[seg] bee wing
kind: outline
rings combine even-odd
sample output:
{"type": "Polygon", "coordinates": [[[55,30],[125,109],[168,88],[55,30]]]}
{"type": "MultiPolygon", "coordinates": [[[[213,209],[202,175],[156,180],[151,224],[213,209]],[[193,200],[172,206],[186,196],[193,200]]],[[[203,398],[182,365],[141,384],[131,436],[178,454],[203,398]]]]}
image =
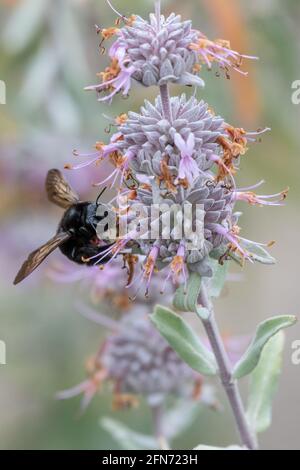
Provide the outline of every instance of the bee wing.
{"type": "Polygon", "coordinates": [[[78,203],[79,199],[76,193],[72,189],[59,170],[55,169],[51,169],[48,173],[46,179],[46,190],[49,200],[60,207],[67,209],[73,204],[78,203]]]}
{"type": "Polygon", "coordinates": [[[14,281],[14,285],[18,284],[28,276],[44,261],[46,257],[64,242],[70,238],[70,234],[63,232],[59,232],[52,238],[47,242],[36,250],[31,253],[21,267],[14,281]]]}

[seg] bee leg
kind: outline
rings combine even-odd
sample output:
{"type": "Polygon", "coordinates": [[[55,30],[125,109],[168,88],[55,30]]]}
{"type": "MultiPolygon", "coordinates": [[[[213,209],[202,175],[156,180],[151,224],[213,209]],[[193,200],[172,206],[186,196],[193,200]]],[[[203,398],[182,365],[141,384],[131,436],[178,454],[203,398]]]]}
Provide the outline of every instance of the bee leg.
{"type": "Polygon", "coordinates": [[[218,261],[221,266],[223,266],[224,262],[229,258],[230,252],[231,250],[229,249],[231,248],[227,249],[225,253],[221,256],[220,257],[218,261]]]}
{"type": "Polygon", "coordinates": [[[123,254],[123,264],[122,269],[127,269],[127,274],[128,272],[128,268],[126,262],[127,264],[126,256],[127,255],[123,254]]]}
{"type": "Polygon", "coordinates": [[[104,265],[111,258],[111,254],[101,255],[106,251],[109,246],[100,247],[91,245],[89,246],[84,246],[76,247],[72,256],[72,261],[73,261],[79,264],[85,264],[88,266],[100,265],[98,264],[104,265]],[[103,259],[101,259],[102,257],[103,255],[103,259]]]}

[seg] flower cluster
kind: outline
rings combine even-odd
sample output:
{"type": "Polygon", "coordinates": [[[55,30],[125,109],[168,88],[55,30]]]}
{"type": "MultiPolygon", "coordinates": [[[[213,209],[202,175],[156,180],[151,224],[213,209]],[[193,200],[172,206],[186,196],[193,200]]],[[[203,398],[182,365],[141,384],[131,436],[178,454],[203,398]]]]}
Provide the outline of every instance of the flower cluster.
{"type": "Polygon", "coordinates": [[[116,326],[116,330],[107,335],[97,354],[89,359],[86,364],[87,379],[71,389],[58,393],[57,397],[61,399],[67,399],[83,393],[83,399],[81,405],[82,409],[86,408],[96,393],[100,391],[105,382],[113,385],[113,409],[120,409],[131,406],[138,406],[139,397],[145,397],[150,406],[156,406],[160,404],[169,396],[190,400],[194,399],[213,407],[216,404],[212,388],[204,383],[204,379],[183,362],[174,351],[151,324],[147,316],[136,312],[132,312],[124,317],[116,326]]]}
{"type": "Polygon", "coordinates": [[[113,35],[118,35],[109,52],[120,73],[96,87],[100,92],[113,84],[109,98],[114,95],[126,74],[126,93],[132,77],[146,86],[159,85],[160,93],[154,103],[146,102],[139,112],[129,112],[118,117],[111,123],[116,129],[108,144],[97,142],[95,153],[84,156],[85,160],[74,168],[79,168],[108,159],[116,168],[104,182],[110,181],[114,187],[119,179],[116,211],[120,222],[133,219],[137,207],[144,207],[140,221],[146,229],[142,232],[136,227],[117,239],[108,250],[112,253],[111,262],[128,247],[146,258],[141,273],[137,280],[138,286],[145,282],[147,294],[154,271],[169,267],[160,290],[163,292],[170,277],[176,284],[188,281],[188,272],[196,272],[203,276],[211,277],[213,273],[210,258],[218,259],[220,263],[232,258],[242,264],[246,260],[258,259],[252,253],[271,245],[252,242],[241,236],[238,221],[240,214],[234,207],[239,200],[254,205],[281,205],[287,194],[287,190],[273,195],[257,195],[253,190],[264,182],[245,188],[237,188],[235,174],[251,143],[257,141],[267,128],[251,132],[228,124],[202,100],[198,100],[195,95],[187,99],[185,94],[171,98],[168,93],[168,82],[199,85],[199,78],[195,75],[204,61],[209,67],[216,63],[228,73],[229,67],[240,71],[243,56],[231,50],[228,42],[222,40],[210,41],[200,31],[193,30],[190,21],[182,22],[180,17],[173,14],[168,18],[158,15],[150,15],[149,22],[135,16],[126,21],[123,28],[114,30],[109,34],[100,31],[104,39],[113,35]],[[178,213],[174,216],[172,211],[175,206],[181,208],[181,218],[186,206],[202,208],[201,234],[195,232],[196,221],[195,214],[188,221],[189,229],[194,229],[193,246],[186,234],[178,233],[178,213]],[[168,236],[153,235],[153,228],[159,228],[163,223],[166,211],[170,217],[170,228],[168,236]],[[158,205],[167,208],[152,221],[152,208],[158,205]]]}
{"type": "MultiPolygon", "coordinates": [[[[144,240],[137,240],[141,254],[147,256],[142,277],[148,287],[155,268],[169,266],[169,273],[165,279],[172,277],[174,281],[186,280],[188,270],[195,271],[204,276],[210,276],[212,272],[209,261],[209,255],[224,259],[234,252],[244,259],[251,259],[251,254],[243,246],[243,238],[239,235],[238,215],[234,210],[236,201],[245,201],[251,204],[266,205],[278,205],[285,198],[286,192],[270,196],[258,196],[249,188],[237,188],[234,177],[241,158],[246,152],[250,143],[256,140],[266,129],[250,132],[228,125],[221,117],[215,116],[206,103],[193,97],[189,99],[183,96],[170,98],[171,122],[164,116],[161,98],[157,98],[155,103],[146,102],[140,113],[129,112],[127,117],[123,117],[108,145],[101,144],[94,156],[83,163],[84,165],[107,158],[114,164],[115,170],[110,176],[114,183],[119,174],[121,187],[118,198],[122,213],[129,217],[137,204],[141,204],[149,217],[153,204],[165,204],[171,206],[200,205],[204,208],[204,242],[199,250],[189,250],[185,239],[178,240],[173,232],[168,240],[153,239],[149,236],[144,240]],[[129,189],[124,187],[125,182],[133,179],[134,185],[129,189]]],[[[125,240],[118,240],[112,248],[114,254],[121,252],[128,241],[135,240],[135,234],[129,234],[125,240]]]]}
{"type": "MultiPolygon", "coordinates": [[[[171,396],[185,400],[194,400],[212,408],[218,407],[214,388],[205,381],[204,377],[191,369],[175,352],[152,324],[148,316],[157,302],[157,298],[153,295],[148,301],[143,296],[139,296],[134,303],[131,303],[130,310],[122,304],[113,304],[117,311],[122,315],[120,321],[112,320],[109,316],[103,315],[92,308],[82,304],[80,308],[81,313],[90,320],[109,330],[97,353],[89,358],[86,363],[87,379],[72,388],[58,393],[56,398],[67,399],[83,394],[81,405],[82,412],[88,406],[95,395],[102,390],[104,384],[111,384],[113,394],[113,409],[120,409],[138,406],[140,397],[145,397],[151,407],[157,406],[163,403],[166,398],[171,396]]],[[[238,361],[249,342],[249,337],[242,337],[225,336],[224,341],[230,362],[234,365],[238,361]]],[[[113,283],[109,291],[117,297],[117,293],[122,294],[122,288],[119,288],[120,273],[109,268],[108,277],[113,283]]],[[[67,276],[63,278],[56,278],[57,281],[71,282],[76,279],[67,276]]],[[[164,299],[167,304],[171,302],[171,294],[164,299]]],[[[156,291],[161,278],[157,275],[156,282],[156,291]]],[[[205,341],[206,346],[210,349],[210,345],[205,341]]],[[[104,286],[102,294],[106,291],[104,286]]]]}
{"type": "MultiPolygon", "coordinates": [[[[138,16],[132,16],[128,18],[123,17],[124,24],[122,28],[113,27],[106,29],[98,29],[98,33],[102,36],[102,45],[105,40],[115,37],[117,38],[109,49],[110,65],[99,75],[102,80],[100,84],[87,87],[86,90],[95,90],[99,95],[99,101],[110,101],[116,93],[122,91],[125,96],[130,90],[132,78],[146,87],[155,85],[160,86],[170,83],[200,87],[204,87],[204,81],[198,75],[204,63],[210,70],[214,62],[223,70],[228,78],[230,68],[245,74],[240,68],[244,59],[255,59],[255,57],[246,56],[232,50],[228,41],[218,39],[214,41],[210,40],[201,32],[193,29],[191,21],[182,21],[181,17],[172,13],[168,18],[161,15],[150,14],[148,21],[138,16]],[[108,94],[102,96],[103,92],[108,94]]],[[[101,51],[105,52],[104,46],[101,51]]]]}
{"type": "MultiPolygon", "coordinates": [[[[154,291],[151,298],[147,298],[141,293],[136,296],[135,303],[129,300],[134,291],[131,287],[125,288],[127,273],[126,269],[122,270],[121,262],[117,260],[103,269],[80,266],[76,269],[67,261],[63,264],[55,264],[48,268],[48,275],[53,281],[61,283],[77,283],[85,289],[86,281],[91,289],[91,300],[101,311],[96,311],[93,307],[81,302],[77,304],[77,309],[84,317],[105,328],[108,332],[96,355],[91,357],[86,363],[87,379],[73,388],[58,394],[58,398],[66,399],[83,393],[82,409],[86,408],[95,394],[100,391],[104,383],[110,383],[113,387],[113,407],[117,409],[138,404],[138,398],[142,396],[146,398],[151,406],[155,406],[162,402],[168,395],[184,399],[195,399],[214,407],[215,400],[212,388],[204,383],[204,379],[183,362],[152,325],[148,316],[160,299],[160,286],[163,281],[163,277],[160,273],[154,280],[154,291]],[[116,318],[119,317],[119,321],[112,318],[112,310],[116,318]],[[179,375],[183,380],[178,381],[179,375]],[[105,314],[106,309],[110,315],[105,314]]],[[[164,298],[165,304],[171,305],[174,289],[170,284],[164,298]]]]}
{"type": "MultiPolygon", "coordinates": [[[[130,298],[134,291],[130,286],[126,287],[127,270],[122,268],[122,264],[119,259],[102,269],[96,266],[88,269],[84,266],[79,266],[75,270],[73,264],[66,260],[64,263],[54,264],[48,268],[48,275],[54,282],[71,284],[76,283],[86,291],[86,284],[90,287],[91,300],[101,311],[96,311],[93,307],[81,302],[77,302],[77,308],[81,315],[109,331],[101,345],[97,354],[89,359],[86,364],[87,379],[72,389],[59,393],[58,397],[64,399],[83,393],[82,409],[86,408],[95,394],[100,391],[104,383],[111,383],[113,387],[113,408],[120,408],[137,405],[139,396],[144,396],[152,407],[162,402],[167,396],[174,396],[180,398],[200,400],[213,407],[215,398],[211,387],[205,384],[203,378],[182,361],[152,325],[148,317],[160,299],[160,286],[163,281],[162,275],[157,275],[154,281],[154,292],[150,299],[139,293],[133,303],[130,298]],[[183,379],[178,381],[179,375],[183,379]]],[[[174,289],[170,284],[164,298],[165,304],[171,305],[174,289]]]]}

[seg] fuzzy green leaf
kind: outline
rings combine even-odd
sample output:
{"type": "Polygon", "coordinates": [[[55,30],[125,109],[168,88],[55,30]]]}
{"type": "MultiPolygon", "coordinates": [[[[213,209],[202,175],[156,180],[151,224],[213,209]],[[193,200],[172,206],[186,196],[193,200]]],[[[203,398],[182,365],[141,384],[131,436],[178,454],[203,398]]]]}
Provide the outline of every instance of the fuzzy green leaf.
{"type": "Polygon", "coordinates": [[[238,363],[236,365],[234,369],[233,376],[238,379],[247,375],[253,371],[258,363],[263,349],[270,339],[277,333],[282,329],[286,328],[293,325],[297,320],[295,316],[290,316],[287,315],[283,316],[279,316],[271,318],[265,321],[258,326],[255,336],[249,347],[238,363]]]}
{"type": "Polygon", "coordinates": [[[154,313],[150,316],[151,320],[162,335],[181,358],[183,360],[193,369],[202,374],[211,376],[217,374],[217,366],[213,355],[201,342],[192,329],[181,317],[170,310],[162,306],[156,306],[154,313]]]}
{"type": "Polygon", "coordinates": [[[264,432],[271,425],[272,413],[272,400],[277,387],[282,364],[282,357],[284,345],[284,333],[280,330],[269,342],[265,347],[263,351],[258,365],[251,375],[250,391],[248,404],[247,417],[250,426],[258,433],[264,432]]]}
{"type": "Polygon", "coordinates": [[[178,288],[175,294],[173,302],[174,307],[178,310],[184,312],[195,312],[197,308],[197,301],[199,294],[201,286],[201,276],[196,273],[191,273],[188,280],[186,292],[183,285],[178,288]]]}
{"type": "Polygon", "coordinates": [[[208,286],[210,297],[214,297],[215,298],[219,297],[224,286],[228,269],[228,263],[226,262],[222,265],[217,261],[211,259],[210,262],[213,269],[213,277],[208,280],[208,286]]]}

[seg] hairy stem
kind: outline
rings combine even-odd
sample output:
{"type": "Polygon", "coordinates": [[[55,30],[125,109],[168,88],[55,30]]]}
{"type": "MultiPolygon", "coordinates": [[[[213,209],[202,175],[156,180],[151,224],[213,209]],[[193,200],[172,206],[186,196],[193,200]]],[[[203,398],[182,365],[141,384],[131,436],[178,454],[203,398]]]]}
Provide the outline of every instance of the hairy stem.
{"type": "Polygon", "coordinates": [[[157,19],[158,31],[160,30],[161,14],[161,0],[155,0],[155,14],[157,19]]]}
{"type": "MultiPolygon", "coordinates": [[[[165,84],[160,86],[160,94],[161,98],[164,117],[171,123],[172,123],[172,114],[170,100],[168,85],[169,84],[165,84]]],[[[157,20],[157,31],[159,32],[161,28],[161,1],[159,0],[155,0],[155,13],[157,20]]]]}
{"type": "Polygon", "coordinates": [[[257,446],[256,437],[251,430],[247,421],[243,404],[237,383],[232,376],[232,369],[215,318],[213,308],[207,293],[206,286],[202,283],[199,299],[200,304],[209,310],[210,314],[208,318],[202,321],[208,337],[219,368],[221,381],[228,398],[235,419],[236,425],[242,442],[249,450],[256,450],[257,446]]]}
{"type": "Polygon", "coordinates": [[[167,119],[171,124],[172,122],[172,113],[170,99],[169,91],[168,86],[167,84],[160,86],[160,93],[162,104],[163,112],[165,119],[167,119]]]}

